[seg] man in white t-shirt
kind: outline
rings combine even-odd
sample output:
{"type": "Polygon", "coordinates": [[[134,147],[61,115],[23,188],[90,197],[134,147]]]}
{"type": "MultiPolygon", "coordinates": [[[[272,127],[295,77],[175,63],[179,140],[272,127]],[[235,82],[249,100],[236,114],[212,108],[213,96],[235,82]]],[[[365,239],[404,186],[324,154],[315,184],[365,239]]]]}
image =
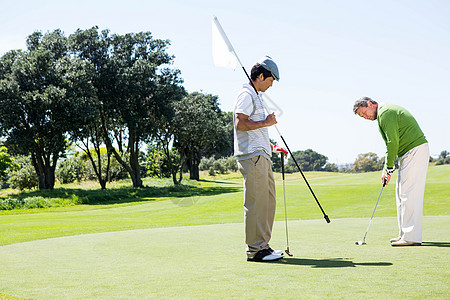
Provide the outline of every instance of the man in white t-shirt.
{"type": "MultiPolygon", "coordinates": [[[[270,142],[267,128],[277,123],[274,113],[266,115],[261,97],[257,93],[266,91],[273,84],[274,80],[279,80],[278,67],[270,57],[266,56],[253,66],[251,72],[251,82],[244,84],[235,101],[234,108],[234,153],[237,159],[239,169],[244,178],[244,196],[246,251],[248,261],[272,261],[281,259],[283,254],[282,250],[274,250],[270,248],[269,243],[271,236],[276,206],[275,185],[271,165],[271,158],[273,146],[270,142]]],[[[277,147],[279,151],[287,153],[283,148],[277,147]]]]}

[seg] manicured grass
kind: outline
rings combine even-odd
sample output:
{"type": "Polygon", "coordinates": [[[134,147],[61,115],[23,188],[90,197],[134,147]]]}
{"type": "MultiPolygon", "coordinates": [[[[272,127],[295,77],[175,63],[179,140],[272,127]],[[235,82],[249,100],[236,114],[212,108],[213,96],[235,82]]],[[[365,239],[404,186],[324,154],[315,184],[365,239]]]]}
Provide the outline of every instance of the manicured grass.
{"type": "MultiPolygon", "coordinates": [[[[375,218],[366,240],[367,246],[356,246],[354,242],[361,239],[367,225],[368,218],[335,219],[330,225],[321,220],[290,221],[289,225],[290,233],[290,249],[294,256],[275,263],[255,263],[245,261],[243,223],[162,228],[91,234],[28,242],[0,247],[0,292],[32,299],[150,299],[346,299],[350,298],[403,299],[448,299],[449,292],[450,264],[448,258],[450,216],[432,216],[424,218],[424,247],[392,248],[387,241],[396,234],[396,221],[394,217],[375,218]]],[[[272,246],[279,249],[285,249],[284,222],[275,222],[272,246]]]]}
{"type": "MultiPolygon", "coordinates": [[[[232,180],[216,177],[200,182],[204,189],[191,185],[172,192],[167,190],[172,186],[163,187],[154,195],[158,187],[150,187],[142,190],[122,187],[104,191],[98,190],[85,190],[83,197],[92,192],[96,199],[104,197],[104,202],[97,200],[95,204],[32,210],[0,211],[0,245],[4,245],[38,239],[89,233],[160,227],[231,223],[242,222],[243,216],[242,201],[242,181],[237,174],[230,174],[223,177],[234,176],[232,180]]],[[[378,173],[354,174],[317,173],[306,174],[322,206],[331,219],[354,217],[370,217],[381,189],[378,173]]],[[[425,215],[449,215],[450,181],[450,166],[430,167],[426,191],[424,210],[425,215]]],[[[289,220],[299,220],[323,218],[321,213],[309,191],[298,174],[291,174],[286,181],[286,191],[288,215],[289,220]]],[[[384,190],[375,216],[395,216],[394,184],[390,184],[384,190]]],[[[281,176],[277,173],[277,220],[284,220],[283,194],[281,176]]],[[[78,186],[43,193],[68,194],[81,192],[78,186]]]]}
{"type": "MultiPolygon", "coordinates": [[[[94,185],[87,188],[83,185],[59,186],[53,191],[36,191],[0,197],[28,197],[39,196],[64,199],[76,195],[83,198],[87,204],[63,207],[5,211],[0,211],[0,299],[25,299],[197,298],[288,298],[447,298],[449,293],[449,263],[447,249],[450,245],[450,201],[450,166],[434,166],[429,168],[424,206],[424,247],[391,248],[387,241],[396,234],[394,182],[385,187],[367,238],[368,246],[355,246],[354,242],[362,239],[381,188],[380,173],[348,174],[307,172],[306,175],[318,198],[332,222],[328,225],[299,174],[289,174],[285,182],[288,208],[290,247],[295,256],[273,264],[249,263],[245,261],[243,232],[242,179],[238,173],[207,177],[199,183],[187,181],[182,187],[173,187],[169,180],[147,181],[144,189],[131,189],[128,182],[116,183],[103,192],[94,185]]],[[[272,246],[279,249],[285,247],[283,194],[281,175],[275,173],[277,182],[277,211],[272,246]]]]}

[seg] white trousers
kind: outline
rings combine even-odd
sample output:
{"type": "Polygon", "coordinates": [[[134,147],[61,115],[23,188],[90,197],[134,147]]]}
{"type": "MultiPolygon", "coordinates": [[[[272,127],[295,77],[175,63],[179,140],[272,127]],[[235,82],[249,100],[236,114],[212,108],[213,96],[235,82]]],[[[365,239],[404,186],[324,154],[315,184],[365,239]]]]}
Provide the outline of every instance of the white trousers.
{"type": "Polygon", "coordinates": [[[422,228],[423,206],[423,202],[426,178],[429,160],[429,149],[428,142],[412,149],[406,153],[400,158],[398,175],[396,189],[397,212],[399,231],[399,235],[401,239],[410,242],[422,243],[422,228]]]}

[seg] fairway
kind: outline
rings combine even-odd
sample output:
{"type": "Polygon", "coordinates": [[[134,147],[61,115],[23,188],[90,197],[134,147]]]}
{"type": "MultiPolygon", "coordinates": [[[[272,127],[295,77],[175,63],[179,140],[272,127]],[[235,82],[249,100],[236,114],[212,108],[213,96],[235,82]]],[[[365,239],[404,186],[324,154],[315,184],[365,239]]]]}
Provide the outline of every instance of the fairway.
{"type": "MultiPolygon", "coordinates": [[[[331,220],[330,224],[326,223],[312,197],[298,174],[289,174],[286,181],[286,194],[288,205],[290,251],[295,255],[274,263],[246,262],[244,239],[242,179],[239,174],[230,174],[201,181],[201,187],[207,192],[189,196],[152,196],[151,189],[140,191],[145,197],[128,199],[122,195],[133,192],[119,189],[107,191],[110,200],[116,192],[123,196],[116,202],[36,210],[4,211],[0,213],[0,299],[209,299],[213,298],[242,299],[282,298],[286,299],[407,298],[419,299],[423,298],[448,299],[450,279],[449,249],[450,245],[450,165],[429,168],[424,205],[423,245],[419,247],[392,248],[388,240],[397,235],[397,223],[395,215],[394,185],[388,185],[384,190],[364,246],[357,246],[354,242],[362,239],[380,191],[379,173],[347,174],[312,172],[306,174],[317,196],[331,220]]],[[[275,174],[277,187],[277,211],[271,247],[284,250],[286,246],[282,184],[280,174],[275,174]]],[[[70,188],[55,192],[59,198],[63,191],[70,197],[70,188]]],[[[94,191],[96,196],[101,196],[101,191],[94,191]]]]}
{"type": "MultiPolygon", "coordinates": [[[[360,239],[367,224],[366,218],[336,219],[330,225],[321,220],[299,221],[290,222],[291,250],[294,256],[275,263],[262,263],[246,262],[243,241],[243,224],[231,224],[165,228],[93,234],[43,240],[4,246],[0,248],[0,263],[2,270],[0,277],[0,289],[3,293],[33,299],[93,299],[132,298],[136,299],[159,298],[205,299],[220,298],[243,299],[282,298],[286,299],[313,298],[447,298],[450,291],[448,284],[450,277],[448,255],[450,217],[424,217],[424,247],[392,248],[387,241],[396,231],[395,217],[375,218],[365,246],[356,246],[354,242],[360,239]]],[[[284,222],[276,222],[272,246],[285,250],[284,222]]]]}

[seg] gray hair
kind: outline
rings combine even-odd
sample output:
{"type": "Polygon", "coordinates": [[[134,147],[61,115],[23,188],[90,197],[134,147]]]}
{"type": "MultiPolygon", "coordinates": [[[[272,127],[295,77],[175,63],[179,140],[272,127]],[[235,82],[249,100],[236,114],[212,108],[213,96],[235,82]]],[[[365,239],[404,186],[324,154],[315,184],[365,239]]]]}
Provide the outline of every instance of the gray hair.
{"type": "Polygon", "coordinates": [[[356,101],[353,108],[354,113],[357,114],[357,111],[359,107],[366,107],[368,106],[368,102],[371,102],[373,104],[379,104],[376,101],[368,97],[363,97],[357,100],[356,101]]]}

